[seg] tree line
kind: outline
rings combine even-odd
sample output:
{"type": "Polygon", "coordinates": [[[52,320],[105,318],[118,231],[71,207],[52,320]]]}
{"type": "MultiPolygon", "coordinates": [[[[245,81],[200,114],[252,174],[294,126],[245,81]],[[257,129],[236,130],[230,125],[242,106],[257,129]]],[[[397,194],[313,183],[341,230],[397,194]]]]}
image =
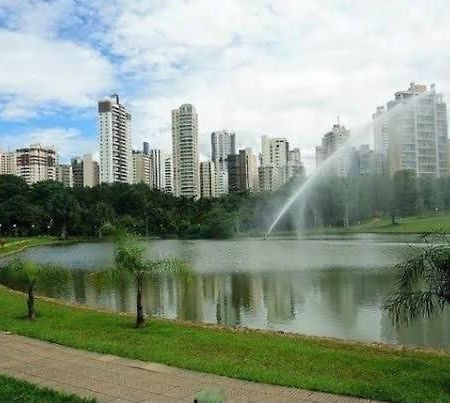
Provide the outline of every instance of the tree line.
{"type": "MultiPolygon", "coordinates": [[[[11,235],[60,235],[63,239],[69,235],[102,237],[116,226],[140,235],[151,236],[189,238],[228,238],[238,234],[260,235],[265,232],[282,206],[306,178],[293,179],[275,193],[232,193],[219,198],[195,200],[177,197],[151,188],[144,184],[105,184],[92,188],[66,188],[61,183],[52,181],[40,182],[30,186],[20,177],[3,174],[0,178],[0,236],[11,235]]],[[[336,177],[320,177],[306,196],[295,201],[290,209],[277,226],[278,231],[290,231],[301,225],[307,228],[336,226],[343,227],[364,222],[374,217],[390,217],[394,223],[398,217],[410,216],[430,212],[450,210],[450,178],[417,178],[412,171],[398,171],[394,176],[336,177]]]]}

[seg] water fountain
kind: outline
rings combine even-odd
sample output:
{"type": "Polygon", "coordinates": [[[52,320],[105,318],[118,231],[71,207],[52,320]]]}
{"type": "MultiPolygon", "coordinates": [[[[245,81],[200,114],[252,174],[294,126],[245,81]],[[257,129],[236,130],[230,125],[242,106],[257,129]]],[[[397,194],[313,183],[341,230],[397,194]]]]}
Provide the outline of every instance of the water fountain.
{"type": "Polygon", "coordinates": [[[300,185],[286,202],[280,210],[264,236],[265,241],[279,222],[297,199],[303,198],[304,202],[302,202],[300,215],[302,215],[304,209],[308,198],[308,194],[328,170],[343,157],[354,147],[360,144],[362,139],[366,136],[370,134],[371,130],[375,123],[383,123],[402,112],[405,108],[410,107],[418,102],[422,98],[430,94],[429,90],[410,98],[388,110],[371,121],[356,129],[350,130],[351,137],[336,150],[333,155],[324,161],[305,182],[300,185]]]}

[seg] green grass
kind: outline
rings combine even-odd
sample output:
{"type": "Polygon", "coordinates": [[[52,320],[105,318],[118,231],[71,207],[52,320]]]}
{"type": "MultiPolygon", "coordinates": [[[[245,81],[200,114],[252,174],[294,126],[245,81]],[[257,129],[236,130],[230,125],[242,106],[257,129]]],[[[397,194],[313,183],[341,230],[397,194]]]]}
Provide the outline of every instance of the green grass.
{"type": "Polygon", "coordinates": [[[23,238],[19,237],[15,238],[12,237],[8,238],[0,238],[7,242],[2,246],[4,247],[0,246],[0,257],[15,253],[23,250],[30,247],[35,246],[54,244],[60,242],[56,237],[43,236],[41,237],[31,237],[23,238]]]}
{"type": "Polygon", "coordinates": [[[0,402],[10,402],[17,401],[15,402],[38,403],[42,402],[49,403],[61,403],[65,402],[70,403],[74,403],[95,402],[95,400],[81,398],[74,395],[69,395],[54,391],[50,389],[39,387],[24,381],[13,378],[0,375],[0,402]]]}
{"type": "Polygon", "coordinates": [[[396,218],[397,224],[393,225],[391,223],[391,218],[377,218],[363,224],[351,227],[350,232],[382,233],[419,233],[428,232],[439,229],[450,234],[450,216],[449,212],[444,214],[427,216],[419,216],[400,218],[396,218]]]}
{"type": "Polygon", "coordinates": [[[376,399],[402,402],[450,401],[450,354],[396,349],[341,342],[316,338],[283,336],[264,332],[232,330],[153,319],[145,328],[138,330],[133,327],[134,317],[96,311],[43,300],[37,302],[38,318],[34,323],[24,320],[25,300],[23,295],[0,286],[0,329],[23,335],[82,349],[159,363],[258,382],[262,382],[376,399]]]}

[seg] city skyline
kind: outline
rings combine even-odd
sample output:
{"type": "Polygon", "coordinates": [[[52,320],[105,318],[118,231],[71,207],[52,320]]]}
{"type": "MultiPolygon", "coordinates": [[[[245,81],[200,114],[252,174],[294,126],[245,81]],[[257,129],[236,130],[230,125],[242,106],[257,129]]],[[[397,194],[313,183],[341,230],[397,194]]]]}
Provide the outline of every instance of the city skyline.
{"type": "Polygon", "coordinates": [[[314,159],[314,148],[337,115],[350,130],[361,123],[369,121],[375,106],[390,98],[393,88],[401,88],[409,81],[435,83],[442,93],[450,93],[450,79],[447,72],[449,27],[441,17],[449,12],[450,5],[443,1],[409,7],[404,1],[393,1],[385,8],[374,2],[348,5],[326,2],[305,5],[276,2],[261,3],[228,1],[219,17],[212,5],[204,1],[149,4],[61,0],[41,2],[2,0],[0,17],[0,43],[4,44],[0,86],[0,129],[2,144],[15,148],[38,141],[54,144],[61,154],[61,161],[68,162],[74,148],[81,154],[92,152],[96,144],[95,105],[98,99],[113,92],[120,93],[134,116],[134,149],[147,140],[154,148],[170,150],[170,109],[187,102],[195,105],[200,118],[199,146],[202,159],[206,158],[210,133],[215,130],[228,129],[236,132],[241,142],[236,148],[257,147],[261,134],[287,138],[289,142],[301,145],[306,168],[310,173],[314,159]],[[409,23],[398,26],[396,16],[401,14],[409,23]]]}

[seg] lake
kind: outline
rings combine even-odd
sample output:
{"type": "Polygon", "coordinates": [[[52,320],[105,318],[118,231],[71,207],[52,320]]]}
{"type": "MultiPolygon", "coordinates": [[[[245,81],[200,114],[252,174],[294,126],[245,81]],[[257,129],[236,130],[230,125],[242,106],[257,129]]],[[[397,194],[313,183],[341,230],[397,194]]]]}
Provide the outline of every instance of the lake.
{"type": "MultiPolygon", "coordinates": [[[[244,239],[224,241],[200,240],[191,241],[167,240],[143,242],[148,254],[158,258],[175,257],[185,260],[195,274],[188,280],[168,275],[162,275],[145,282],[145,310],[152,315],[161,317],[221,324],[228,326],[241,326],[347,339],[450,348],[450,311],[431,319],[420,319],[407,328],[399,330],[393,327],[388,316],[380,307],[395,283],[394,263],[421,246],[417,235],[364,235],[348,236],[319,236],[306,239],[244,239]]],[[[41,288],[40,293],[47,296],[122,312],[135,310],[135,291],[132,282],[116,284],[101,284],[88,274],[113,262],[113,244],[89,242],[55,247],[39,247],[23,251],[21,255],[36,261],[63,265],[71,271],[70,280],[62,284],[51,284],[41,288]]]]}

